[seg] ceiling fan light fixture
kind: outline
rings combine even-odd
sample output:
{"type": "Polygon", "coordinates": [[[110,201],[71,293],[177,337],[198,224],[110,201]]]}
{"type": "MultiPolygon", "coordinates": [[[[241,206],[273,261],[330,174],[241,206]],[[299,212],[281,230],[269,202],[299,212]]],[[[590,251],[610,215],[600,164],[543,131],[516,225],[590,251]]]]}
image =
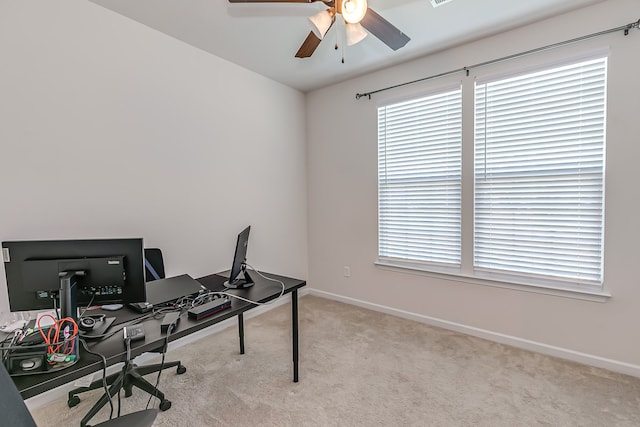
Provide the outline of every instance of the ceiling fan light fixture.
{"type": "Polygon", "coordinates": [[[354,45],[363,40],[367,35],[367,33],[361,24],[357,23],[353,24],[354,23],[347,23],[345,26],[346,37],[347,41],[347,45],[350,46],[354,45]]]}
{"type": "Polygon", "coordinates": [[[315,36],[322,40],[324,36],[331,26],[333,22],[333,18],[335,14],[335,9],[332,8],[325,10],[311,16],[308,19],[311,26],[311,30],[315,36]]]}
{"type": "Polygon", "coordinates": [[[367,0],[343,0],[342,4],[342,8],[341,12],[346,23],[355,24],[359,23],[364,17],[367,11],[367,0]]]}

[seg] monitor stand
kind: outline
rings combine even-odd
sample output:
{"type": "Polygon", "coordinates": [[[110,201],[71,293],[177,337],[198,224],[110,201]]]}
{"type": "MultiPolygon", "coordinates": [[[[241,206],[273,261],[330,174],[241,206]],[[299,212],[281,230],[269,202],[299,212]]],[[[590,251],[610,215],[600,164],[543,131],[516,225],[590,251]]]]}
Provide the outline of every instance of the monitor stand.
{"type": "Polygon", "coordinates": [[[254,285],[254,283],[249,274],[246,270],[246,268],[243,268],[237,278],[233,282],[229,281],[224,281],[224,286],[229,289],[241,289],[248,288],[254,285]]]}
{"type": "Polygon", "coordinates": [[[60,301],[60,318],[70,318],[77,322],[77,301],[76,294],[77,286],[71,281],[77,276],[85,275],[83,271],[76,272],[60,272],[60,293],[59,297],[60,301]]]}

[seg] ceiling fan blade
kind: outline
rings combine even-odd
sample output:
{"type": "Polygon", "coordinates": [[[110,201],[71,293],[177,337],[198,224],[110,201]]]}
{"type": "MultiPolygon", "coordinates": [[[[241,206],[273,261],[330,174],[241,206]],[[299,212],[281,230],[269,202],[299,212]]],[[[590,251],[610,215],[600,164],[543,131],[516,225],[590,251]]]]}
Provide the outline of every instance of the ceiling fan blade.
{"type": "Polygon", "coordinates": [[[310,32],[306,39],[304,41],[295,55],[295,57],[300,58],[306,58],[311,56],[319,45],[321,41],[313,32],[310,32]]]}
{"type": "Polygon", "coordinates": [[[410,38],[377,13],[370,8],[369,7],[364,17],[360,23],[363,27],[388,46],[395,51],[406,45],[410,38]]]}
{"type": "MultiPolygon", "coordinates": [[[[311,31],[295,55],[295,57],[302,58],[307,58],[311,56],[319,45],[322,40],[320,39],[311,31]]],[[[333,19],[327,31],[328,32],[332,27],[335,22],[335,19],[333,19]]]]}

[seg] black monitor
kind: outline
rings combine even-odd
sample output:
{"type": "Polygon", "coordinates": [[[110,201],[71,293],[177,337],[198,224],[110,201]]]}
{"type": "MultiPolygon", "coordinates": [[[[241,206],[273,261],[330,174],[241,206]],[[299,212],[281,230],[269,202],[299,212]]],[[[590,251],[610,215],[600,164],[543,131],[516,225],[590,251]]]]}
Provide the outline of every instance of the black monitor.
{"type": "Polygon", "coordinates": [[[229,280],[223,284],[228,288],[236,289],[249,287],[254,284],[250,276],[246,271],[246,256],[249,236],[250,226],[247,226],[243,231],[239,233],[235,250],[232,266],[230,273],[229,280]]]}
{"type": "Polygon", "coordinates": [[[146,301],[144,275],[143,240],[139,238],[114,239],[26,241],[10,241],[1,243],[10,307],[11,311],[23,311],[51,309],[65,304],[67,313],[61,313],[63,317],[76,317],[75,313],[77,305],[103,305],[107,304],[146,301]]]}

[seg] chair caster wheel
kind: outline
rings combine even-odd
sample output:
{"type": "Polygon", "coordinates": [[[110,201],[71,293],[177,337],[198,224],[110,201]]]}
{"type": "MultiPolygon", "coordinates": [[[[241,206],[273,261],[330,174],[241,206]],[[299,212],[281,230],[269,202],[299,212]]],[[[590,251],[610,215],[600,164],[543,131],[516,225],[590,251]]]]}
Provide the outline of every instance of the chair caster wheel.
{"type": "Polygon", "coordinates": [[[186,371],[186,367],[182,365],[179,365],[177,368],[177,374],[179,374],[180,375],[185,373],[186,371]]]}
{"type": "Polygon", "coordinates": [[[159,408],[162,412],[163,411],[170,409],[171,405],[171,401],[167,400],[164,400],[160,403],[159,408]]]}
{"type": "Polygon", "coordinates": [[[80,403],[80,398],[77,396],[73,396],[69,398],[67,403],[69,408],[70,408],[74,407],[80,403]]]}

